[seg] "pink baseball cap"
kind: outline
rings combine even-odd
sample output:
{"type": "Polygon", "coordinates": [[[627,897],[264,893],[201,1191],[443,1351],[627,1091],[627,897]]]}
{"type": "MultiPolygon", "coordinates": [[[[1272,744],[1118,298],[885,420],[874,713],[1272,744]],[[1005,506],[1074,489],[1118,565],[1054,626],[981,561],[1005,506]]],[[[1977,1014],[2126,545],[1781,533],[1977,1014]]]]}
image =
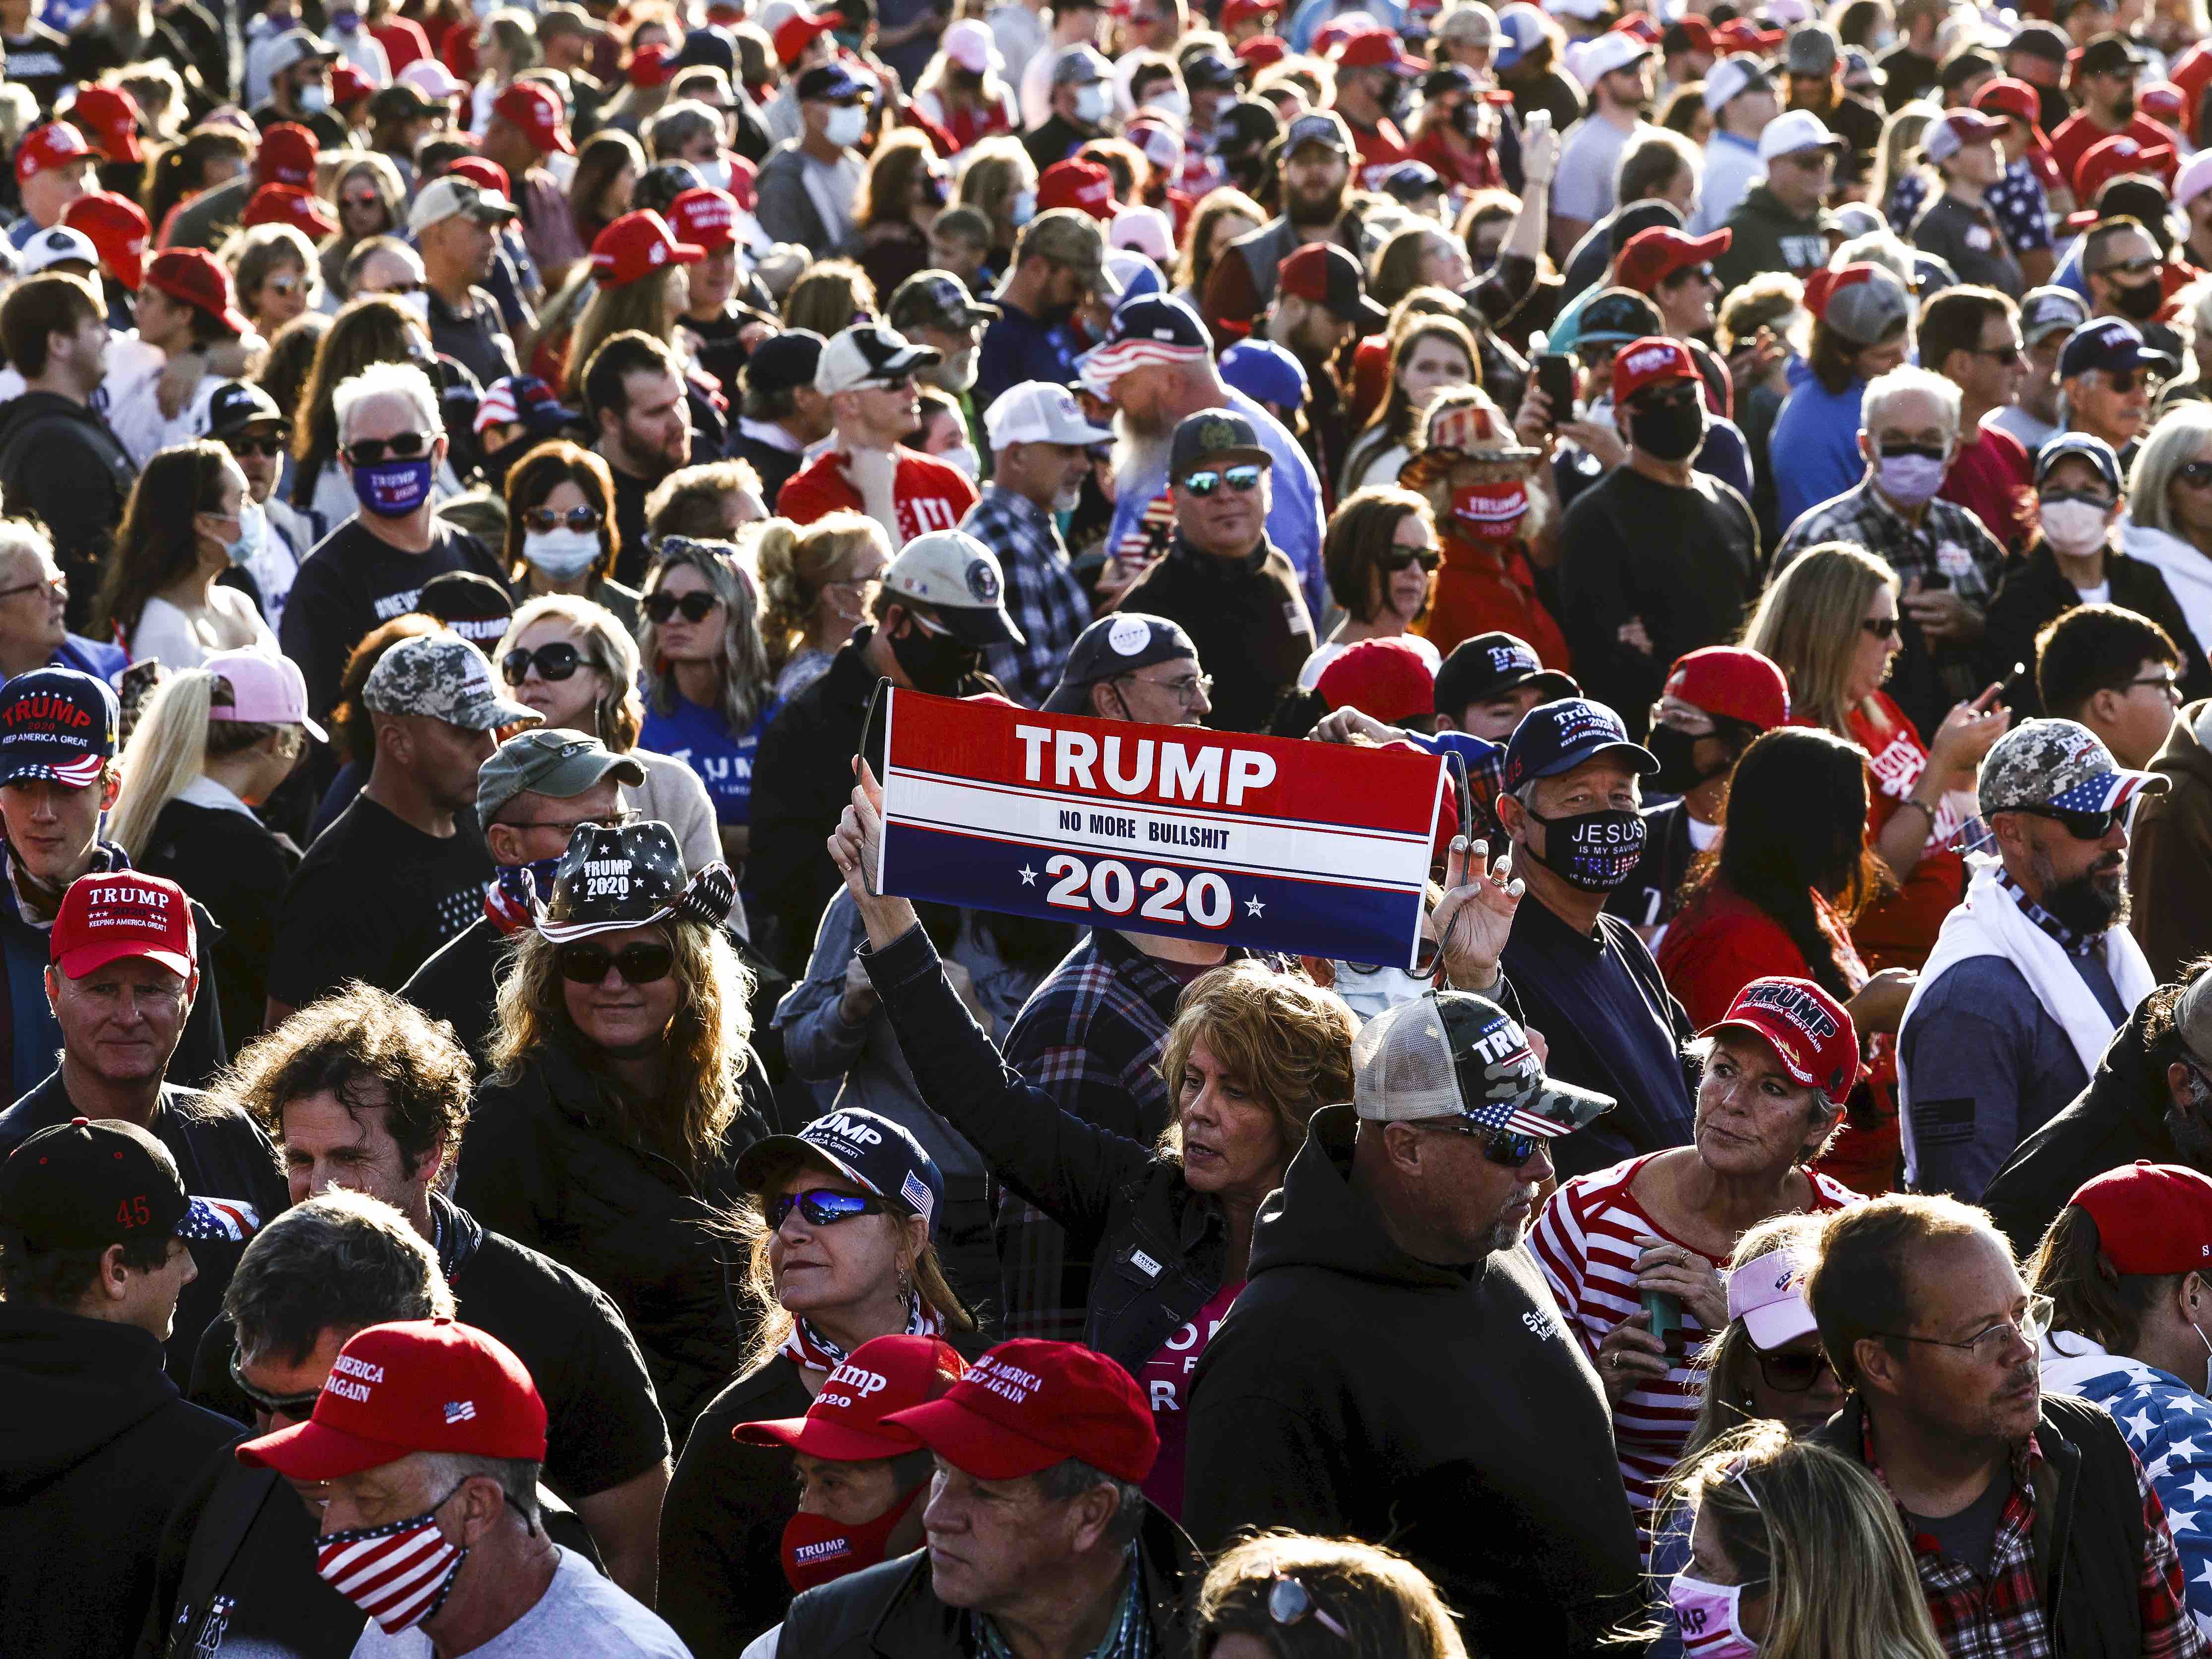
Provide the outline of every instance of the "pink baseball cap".
{"type": "Polygon", "coordinates": [[[1804,1296],[1804,1281],[1809,1264],[1791,1245],[1784,1245],[1743,1264],[1728,1276],[1728,1311],[1731,1322],[1741,1321],[1754,1347],[1767,1352],[1816,1329],[1816,1322],[1804,1296]]]}
{"type": "Polygon", "coordinates": [[[227,681],[234,692],[231,704],[211,707],[209,718],[246,723],[300,726],[318,742],[328,741],[325,730],[308,716],[307,694],[302,671],[291,659],[246,647],[210,653],[201,666],[227,681]]]}

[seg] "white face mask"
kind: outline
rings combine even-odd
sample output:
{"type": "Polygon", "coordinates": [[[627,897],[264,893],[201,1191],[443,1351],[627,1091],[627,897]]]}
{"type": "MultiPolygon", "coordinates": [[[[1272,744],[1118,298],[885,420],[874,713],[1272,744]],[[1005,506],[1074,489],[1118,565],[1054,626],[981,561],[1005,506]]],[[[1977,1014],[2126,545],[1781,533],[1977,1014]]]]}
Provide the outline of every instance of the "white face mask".
{"type": "Polygon", "coordinates": [[[840,106],[833,108],[825,125],[825,136],[830,143],[841,148],[849,148],[857,144],[865,134],[867,117],[865,110],[856,106],[840,106]]]}
{"type": "Polygon", "coordinates": [[[267,527],[265,510],[261,504],[249,497],[241,503],[239,517],[240,533],[237,539],[226,544],[226,551],[232,565],[246,566],[262,550],[267,527]]]}
{"type": "Polygon", "coordinates": [[[320,82],[313,82],[299,88],[296,102],[302,112],[310,115],[323,112],[330,106],[330,94],[328,90],[320,82]]]}
{"type": "MultiPolygon", "coordinates": [[[[706,185],[726,191],[729,189],[732,174],[731,166],[726,156],[718,155],[713,161],[691,163],[706,185]]],[[[850,143],[854,140],[840,140],[841,143],[850,143]]]]}
{"type": "Polygon", "coordinates": [[[597,533],[562,527],[548,532],[530,532],[526,534],[523,550],[525,560],[551,580],[565,581],[574,580],[588,569],[599,556],[602,547],[597,533]]]}
{"type": "Polygon", "coordinates": [[[396,296],[401,304],[427,327],[429,320],[429,295],[426,289],[403,293],[396,296]]]}
{"type": "Polygon", "coordinates": [[[1190,106],[1188,93],[1182,88],[1170,86],[1150,94],[1146,100],[1146,106],[1172,116],[1179,125],[1188,123],[1190,106]]]}
{"type": "Polygon", "coordinates": [[[979,453],[971,443],[963,443],[941,453],[938,459],[959,469],[972,481],[981,482],[981,464],[979,453]]]}
{"type": "Polygon", "coordinates": [[[1036,211],[1037,194],[1034,189],[1026,189],[1016,192],[1008,214],[1012,223],[1018,228],[1027,224],[1033,219],[1036,211]]]}
{"type": "Polygon", "coordinates": [[[1074,103],[1074,120],[1087,125],[1097,125],[1105,119],[1110,110],[1109,95],[1103,82],[1093,82],[1079,87],[1074,103]]]}
{"type": "Polygon", "coordinates": [[[565,192],[571,185],[578,167],[578,159],[576,155],[556,150],[544,156],[541,162],[559,187],[565,192]]]}
{"type": "Polygon", "coordinates": [[[2106,510],[2086,502],[2069,501],[2040,504],[2038,514],[2044,536],[2056,551],[2072,556],[2081,556],[2093,551],[2105,542],[2106,532],[2106,510]]]}

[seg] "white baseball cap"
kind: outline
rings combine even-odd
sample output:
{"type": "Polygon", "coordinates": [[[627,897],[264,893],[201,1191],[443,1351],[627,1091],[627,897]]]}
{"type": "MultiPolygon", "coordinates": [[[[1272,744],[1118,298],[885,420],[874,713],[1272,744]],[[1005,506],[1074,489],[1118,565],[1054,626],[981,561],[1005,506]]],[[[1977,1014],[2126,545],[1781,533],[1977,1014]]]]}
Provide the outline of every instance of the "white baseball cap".
{"type": "Polygon", "coordinates": [[[2172,192],[2172,204],[2178,209],[2182,208],[2212,187],[2212,149],[2198,153],[2182,167],[2174,181],[2172,192]]]}
{"type": "Polygon", "coordinates": [[[467,84],[459,80],[441,61],[435,58],[417,58],[398,73],[395,82],[409,87],[433,101],[446,101],[469,90],[467,84]]]}
{"type": "Polygon", "coordinates": [[[914,599],[933,607],[937,620],[963,643],[977,648],[996,644],[1024,644],[1025,637],[1005,609],[1002,571],[995,555],[986,544],[963,531],[952,530],[928,532],[908,542],[883,574],[883,587],[892,594],[914,599]]]}
{"type": "Polygon", "coordinates": [[[975,19],[961,19],[945,27],[939,44],[947,58],[974,73],[997,72],[1004,68],[1004,59],[987,24],[975,19]]]}
{"type": "Polygon", "coordinates": [[[62,262],[81,261],[97,270],[100,263],[97,249],[87,235],[76,228],[59,225],[35,233],[19,252],[21,272],[25,276],[39,274],[62,262]]]}
{"type": "Polygon", "coordinates": [[[1804,108],[1785,111],[1769,123],[1759,137],[1758,158],[1762,163],[1813,147],[1842,150],[1845,141],[1833,134],[1816,114],[1804,108]]]}
{"type": "Polygon", "coordinates": [[[1067,387],[1055,383],[1033,380],[1013,386],[994,400],[983,416],[987,437],[994,453],[1018,442],[1041,442],[1084,447],[1111,441],[1112,430],[1094,425],[1085,416],[1078,400],[1067,387]]]}
{"type": "Polygon", "coordinates": [[[1586,89],[1594,88],[1597,81],[1608,73],[1626,68],[1653,53],[1653,47],[1626,31],[1611,31],[1583,43],[1574,55],[1573,70],[1586,89]]]}
{"type": "Polygon", "coordinates": [[[1767,67],[1759,58],[1747,53],[1736,53],[1721,59],[1707,74],[1703,83],[1702,101],[1709,112],[1717,113],[1729,101],[1756,85],[1769,83],[1767,67]]]}

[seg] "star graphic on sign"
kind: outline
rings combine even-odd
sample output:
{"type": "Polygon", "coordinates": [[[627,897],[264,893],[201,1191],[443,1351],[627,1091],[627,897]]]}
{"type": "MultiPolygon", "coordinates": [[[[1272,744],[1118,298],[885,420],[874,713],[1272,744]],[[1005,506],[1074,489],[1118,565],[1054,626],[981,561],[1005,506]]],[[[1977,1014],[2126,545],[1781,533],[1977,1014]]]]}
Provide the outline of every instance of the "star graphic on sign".
{"type": "Polygon", "coordinates": [[[1258,918],[1262,915],[1265,906],[1261,899],[1255,896],[1247,898],[1246,904],[1249,915],[1255,918],[1258,918]]]}
{"type": "Polygon", "coordinates": [[[1025,865],[1018,872],[1024,886],[1033,885],[1036,878],[1036,870],[1025,865]]]}

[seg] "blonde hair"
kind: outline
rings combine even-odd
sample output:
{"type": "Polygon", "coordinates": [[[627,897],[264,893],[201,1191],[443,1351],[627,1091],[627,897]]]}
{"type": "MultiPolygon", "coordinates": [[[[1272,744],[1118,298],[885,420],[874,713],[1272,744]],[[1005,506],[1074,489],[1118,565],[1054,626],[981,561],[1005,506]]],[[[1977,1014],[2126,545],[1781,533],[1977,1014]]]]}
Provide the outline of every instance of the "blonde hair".
{"type": "Polygon", "coordinates": [[[635,330],[665,343],[672,336],[670,296],[673,285],[683,280],[681,266],[672,265],[658,272],[623,284],[599,283],[584,305],[572,331],[568,345],[565,394],[573,399],[582,395],[585,373],[599,345],[617,334],[635,330]]]}
{"type": "MultiPolygon", "coordinates": [[[[1705,1346],[1695,1364],[1702,1384],[1698,1412],[1680,1461],[1685,1465],[1725,1433],[1755,1419],[1748,1411],[1749,1368],[1756,1363],[1757,1352],[1740,1317],[1727,1323],[1705,1346]]],[[[1744,1231],[1729,1256],[1729,1273],[1787,1245],[1800,1262],[1808,1265],[1817,1254],[1822,1219],[1819,1214],[1800,1212],[1771,1218],[1744,1231]]]]}
{"type": "Polygon", "coordinates": [[[106,837],[122,847],[134,861],[143,857],[161,811],[202,774],[210,756],[221,757],[250,748],[274,732],[290,731],[303,745],[304,735],[297,726],[213,719],[212,710],[234,705],[234,692],[228,678],[203,668],[166,674],[136,723],[121,759],[122,784],[107,820],[106,837]]]}
{"type": "Polygon", "coordinates": [[[1918,168],[1920,147],[1927,127],[1943,112],[1936,105],[1922,98],[1906,102],[1887,116],[1878,139],[1875,169],[1869,199],[1872,205],[1886,214],[1888,197],[1901,178],[1918,168]]]}
{"type": "MultiPolygon", "coordinates": [[[[646,574],[641,590],[647,597],[658,591],[671,569],[687,567],[698,574],[724,609],[726,621],[721,650],[717,659],[722,685],[718,709],[733,737],[743,737],[772,692],[773,681],[762,639],[754,586],[736,564],[737,548],[725,541],[668,538],[646,574]]],[[[676,670],[663,658],[659,647],[661,625],[647,619],[641,631],[638,643],[647,674],[646,689],[649,702],[664,716],[677,708],[676,670]]]]}
{"type": "Polygon", "coordinates": [[[1182,1148],[1181,1097],[1184,1070],[1194,1047],[1202,1040],[1218,1064],[1270,1113],[1286,1157],[1304,1142],[1311,1115],[1322,1106],[1352,1098],[1351,1046],[1359,1022],[1337,994],[1297,978],[1267,972],[1249,961],[1238,961],[1204,972],[1182,990],[1158,1067],[1168,1088],[1173,1115],[1159,1142],[1162,1151],[1179,1158],[1182,1148]]]}
{"type": "Polygon", "coordinates": [[[1221,1639],[1234,1633],[1255,1637],[1273,1652],[1302,1658],[1308,1652],[1382,1656],[1391,1659],[1466,1659],[1466,1650],[1453,1619],[1431,1582],[1418,1567],[1387,1547],[1356,1540],[1322,1538],[1276,1530],[1248,1539],[1226,1550],[1207,1571],[1195,1603],[1194,1653],[1204,1659],[1221,1639]],[[1291,1577],[1349,1633],[1342,1641],[1316,1626],[1317,1642],[1304,1644],[1296,1633],[1300,1627],[1278,1626],[1268,1612],[1268,1597],[1277,1577],[1291,1577]]]}
{"type": "Polygon", "coordinates": [[[771,519],[760,526],[755,544],[763,596],[761,632],[771,674],[780,673],[801,642],[823,588],[872,545],[888,563],[893,554],[886,533],[878,521],[850,510],[829,513],[803,528],[785,519],[771,519]]]}
{"type": "Polygon", "coordinates": [[[1776,576],[1761,597],[1740,641],[1780,665],[1788,681],[1793,714],[1813,720],[1836,734],[1850,737],[1845,687],[1862,631],[1855,624],[1863,617],[1875,592],[1886,585],[1895,592],[1899,578],[1886,562],[1856,544],[1832,541],[1804,550],[1776,576]]]}
{"type": "Polygon", "coordinates": [[[597,602],[578,595],[550,594],[532,599],[517,608],[491,657],[494,666],[504,683],[503,659],[525,632],[544,620],[563,622],[575,635],[588,666],[599,672],[609,686],[593,705],[594,733],[610,751],[626,752],[635,746],[643,722],[643,701],[638,688],[640,658],[635,641],[611,612],[597,602]]]}

